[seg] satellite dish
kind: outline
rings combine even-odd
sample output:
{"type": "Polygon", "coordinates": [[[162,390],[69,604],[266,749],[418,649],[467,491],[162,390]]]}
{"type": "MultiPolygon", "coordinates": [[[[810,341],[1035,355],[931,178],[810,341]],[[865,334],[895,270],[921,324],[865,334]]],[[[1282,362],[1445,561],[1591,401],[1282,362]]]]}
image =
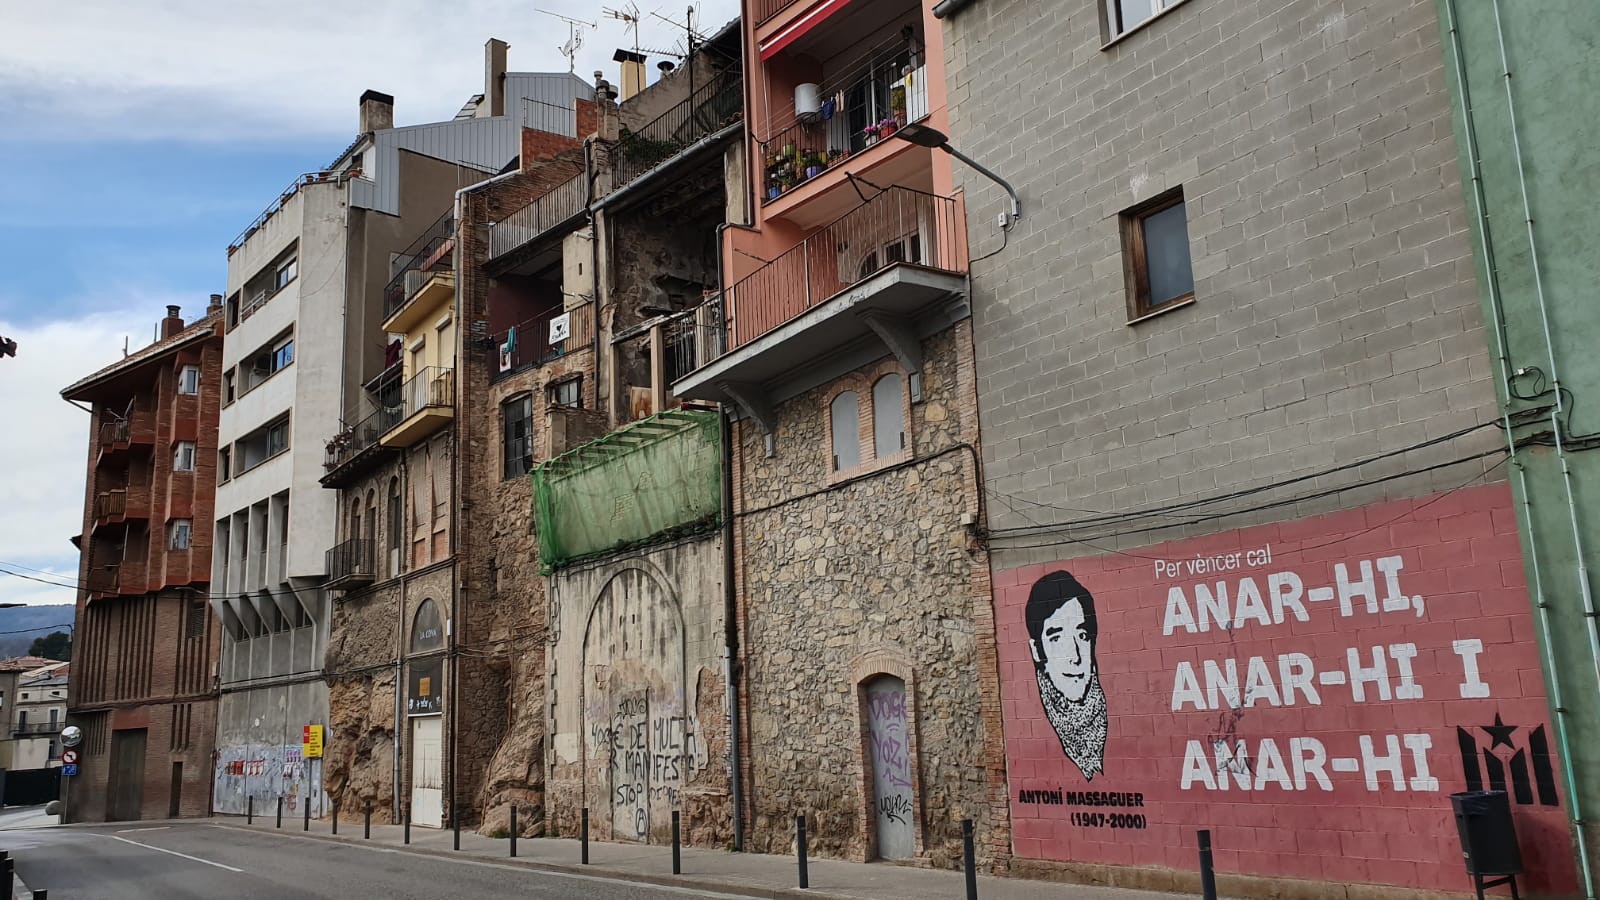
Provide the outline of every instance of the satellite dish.
{"type": "Polygon", "coordinates": [[[69,748],[73,748],[78,746],[82,741],[84,735],[78,726],[70,725],[64,728],[60,734],[60,739],[63,746],[69,748]]]}

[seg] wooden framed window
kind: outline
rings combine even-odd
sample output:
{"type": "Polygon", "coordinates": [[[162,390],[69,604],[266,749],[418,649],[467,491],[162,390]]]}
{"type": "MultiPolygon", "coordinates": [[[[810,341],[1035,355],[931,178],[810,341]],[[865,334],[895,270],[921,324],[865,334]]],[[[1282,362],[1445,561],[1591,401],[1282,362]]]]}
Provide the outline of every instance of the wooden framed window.
{"type": "Polygon", "coordinates": [[[503,478],[508,479],[527,475],[532,466],[532,399],[530,395],[522,395],[506,401],[501,405],[503,458],[503,478]]]}
{"type": "Polygon", "coordinates": [[[830,402],[832,467],[835,472],[853,469],[861,464],[861,443],[858,393],[852,391],[842,391],[830,402]]]}
{"type": "Polygon", "coordinates": [[[1181,189],[1176,189],[1121,214],[1121,226],[1130,321],[1185,304],[1195,298],[1185,205],[1181,189]]]}

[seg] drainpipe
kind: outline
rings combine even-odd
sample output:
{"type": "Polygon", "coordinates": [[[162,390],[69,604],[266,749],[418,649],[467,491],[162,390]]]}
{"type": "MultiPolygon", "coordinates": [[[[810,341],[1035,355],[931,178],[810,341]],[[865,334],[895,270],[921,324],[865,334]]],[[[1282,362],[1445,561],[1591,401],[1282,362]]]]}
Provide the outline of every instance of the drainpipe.
{"type": "Polygon", "coordinates": [[[940,0],[931,11],[934,17],[940,19],[949,18],[976,1],[974,0],[940,0]]]}
{"type": "MultiPolygon", "coordinates": [[[[1588,853],[1580,798],[1576,785],[1568,727],[1570,712],[1563,704],[1559,670],[1550,642],[1552,630],[1549,602],[1545,598],[1525,469],[1518,458],[1509,415],[1510,394],[1502,407],[1502,422],[1523,499],[1534,598],[1544,639],[1538,643],[1549,678],[1551,703],[1554,709],[1569,806],[1586,900],[1595,900],[1594,875],[1588,853]]],[[[1509,356],[1506,324],[1486,205],[1475,123],[1457,16],[1457,0],[1443,0],[1451,59],[1460,91],[1474,212],[1479,224],[1497,360],[1503,382],[1508,388],[1514,376],[1509,356]]],[[[1568,511],[1573,527],[1579,577],[1592,660],[1600,664],[1600,635],[1597,636],[1593,600],[1577,522],[1570,474],[1561,440],[1560,412],[1562,405],[1547,312],[1537,261],[1519,141],[1517,137],[1503,33],[1500,22],[1499,0],[1493,0],[1510,120],[1536,287],[1557,399],[1552,412],[1552,424],[1567,494],[1568,511]]]]}
{"type": "MultiPolygon", "coordinates": [[[[742,761],[740,755],[739,677],[740,649],[737,618],[736,568],[734,558],[735,522],[732,464],[734,451],[732,422],[726,404],[720,404],[721,410],[723,553],[725,660],[725,673],[730,735],[730,789],[733,812],[734,851],[740,852],[744,850],[742,761]]],[[[717,225],[718,283],[719,295],[725,290],[726,278],[723,268],[725,232],[731,223],[724,222],[717,225]]],[[[723,320],[727,321],[727,298],[723,293],[723,320]]]]}
{"type": "Polygon", "coordinates": [[[599,264],[598,242],[599,238],[594,209],[595,197],[594,183],[596,175],[593,163],[593,147],[595,138],[591,136],[584,141],[586,205],[590,233],[591,257],[591,277],[593,284],[591,291],[592,349],[595,371],[596,406],[599,407],[600,387],[600,296],[601,286],[599,264]]]}

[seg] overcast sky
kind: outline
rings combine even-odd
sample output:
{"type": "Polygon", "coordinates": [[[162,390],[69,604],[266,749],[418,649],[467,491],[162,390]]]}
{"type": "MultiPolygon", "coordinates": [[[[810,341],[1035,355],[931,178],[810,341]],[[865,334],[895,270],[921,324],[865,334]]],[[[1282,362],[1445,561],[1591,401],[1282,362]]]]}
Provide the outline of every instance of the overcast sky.
{"type": "MultiPolygon", "coordinates": [[[[227,243],[300,172],[321,168],[355,137],[358,95],[372,88],[395,96],[397,125],[449,119],[483,84],[483,43],[492,36],[509,42],[511,71],[566,71],[568,26],[539,8],[597,23],[584,32],[575,71],[587,80],[597,68],[616,81],[615,48],[635,46],[634,34],[602,10],[622,5],[571,0],[349,3],[338,0],[218,3],[213,0],[76,0],[70,3],[0,0],[0,260],[0,335],[19,342],[17,358],[0,358],[0,402],[6,417],[0,449],[0,566],[55,573],[58,580],[76,581],[77,556],[68,539],[81,529],[89,416],[60,399],[59,389],[121,356],[123,345],[143,346],[167,304],[179,304],[190,319],[202,313],[207,295],[224,289],[227,243]]],[[[640,2],[639,47],[671,49],[683,39],[682,22],[687,2],[640,2]]],[[[0,575],[0,602],[71,603],[75,592],[0,575]]],[[[738,0],[701,0],[697,19],[701,31],[714,31],[737,14],[738,0]]]]}

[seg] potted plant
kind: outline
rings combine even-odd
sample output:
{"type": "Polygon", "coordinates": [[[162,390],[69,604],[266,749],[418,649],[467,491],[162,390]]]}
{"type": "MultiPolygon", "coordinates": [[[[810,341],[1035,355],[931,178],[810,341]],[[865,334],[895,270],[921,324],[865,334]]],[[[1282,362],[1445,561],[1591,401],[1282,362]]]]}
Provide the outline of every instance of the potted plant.
{"type": "Polygon", "coordinates": [[[869,147],[876,143],[880,137],[880,129],[878,123],[872,123],[865,127],[862,132],[865,141],[865,145],[869,147]]]}
{"type": "Polygon", "coordinates": [[[805,175],[808,179],[817,177],[822,171],[824,167],[824,158],[820,153],[808,148],[804,152],[802,159],[804,166],[805,175]]]}
{"type": "Polygon", "coordinates": [[[904,124],[906,120],[906,89],[903,84],[894,86],[890,92],[890,105],[897,125],[904,124]]]}
{"type": "Polygon", "coordinates": [[[891,137],[898,128],[898,124],[894,118],[884,118],[878,122],[877,126],[880,139],[885,139],[891,137]]]}

